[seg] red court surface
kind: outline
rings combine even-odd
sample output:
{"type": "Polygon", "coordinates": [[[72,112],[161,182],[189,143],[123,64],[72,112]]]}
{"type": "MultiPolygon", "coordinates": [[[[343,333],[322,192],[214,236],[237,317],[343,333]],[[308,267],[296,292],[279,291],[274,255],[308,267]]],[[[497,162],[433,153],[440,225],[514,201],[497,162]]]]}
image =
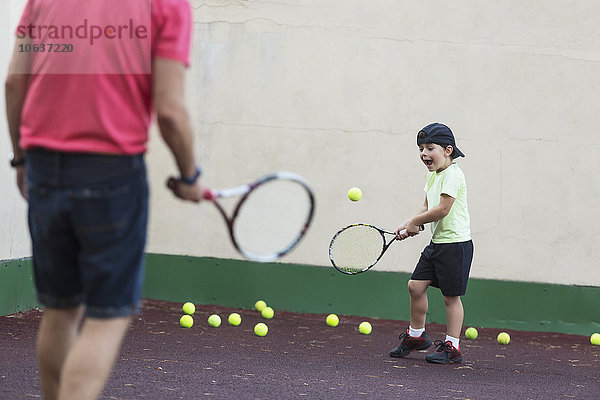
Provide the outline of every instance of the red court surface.
{"type": "MultiPolygon", "coordinates": [[[[334,328],[325,325],[325,315],[277,312],[272,320],[263,320],[257,311],[231,309],[219,306],[199,306],[194,316],[195,325],[188,329],[179,327],[180,304],[146,300],[142,315],[136,317],[125,340],[121,356],[100,399],[433,399],[600,399],[600,346],[591,345],[587,336],[510,331],[512,341],[506,347],[496,343],[497,329],[479,329],[479,339],[472,341],[463,338],[461,344],[464,360],[462,364],[448,365],[429,364],[423,359],[430,350],[414,353],[404,359],[390,358],[387,352],[397,345],[398,333],[407,326],[407,322],[340,316],[340,325],[334,328]],[[266,322],[270,330],[266,337],[254,336],[253,327],[258,322],[266,322]],[[211,313],[220,313],[224,323],[218,328],[209,327],[206,321],[211,313]],[[371,335],[360,335],[357,327],[362,320],[369,320],[374,327],[371,335]],[[237,327],[227,324],[227,315],[234,310],[242,315],[242,324],[237,327]]],[[[34,310],[0,318],[0,399],[29,399],[42,398],[35,357],[35,337],[41,311],[34,310]]],[[[430,323],[427,328],[432,340],[443,339],[444,326],[430,323]]]]}

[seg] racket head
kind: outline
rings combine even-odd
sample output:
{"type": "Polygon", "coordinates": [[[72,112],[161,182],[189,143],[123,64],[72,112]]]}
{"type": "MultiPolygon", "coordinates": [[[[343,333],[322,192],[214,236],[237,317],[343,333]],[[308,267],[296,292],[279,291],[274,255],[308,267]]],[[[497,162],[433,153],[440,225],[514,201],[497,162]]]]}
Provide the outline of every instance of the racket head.
{"type": "Polygon", "coordinates": [[[235,248],[247,259],[262,262],[272,262],[289,253],[300,241],[304,236],[313,218],[315,205],[314,196],[308,184],[299,176],[290,172],[282,171],[264,177],[246,186],[247,190],[243,191],[242,196],[235,208],[230,220],[230,233],[235,248]]]}
{"type": "Polygon", "coordinates": [[[358,223],[347,226],[336,233],[331,240],[329,248],[329,257],[332,264],[337,270],[345,274],[354,275],[366,271],[378,262],[386,249],[386,240],[384,236],[384,231],[372,225],[366,224],[358,223]]]}

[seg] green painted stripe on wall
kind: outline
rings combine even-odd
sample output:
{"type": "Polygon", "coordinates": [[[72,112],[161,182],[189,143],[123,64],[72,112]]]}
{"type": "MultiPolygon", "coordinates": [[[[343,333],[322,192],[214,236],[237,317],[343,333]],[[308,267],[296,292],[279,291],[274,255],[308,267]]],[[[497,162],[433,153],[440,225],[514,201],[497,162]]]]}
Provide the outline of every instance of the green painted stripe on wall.
{"type": "MultiPolygon", "coordinates": [[[[260,264],[237,260],[155,254],[147,254],[146,281],[143,295],[147,298],[179,302],[192,301],[198,304],[214,304],[250,310],[257,299],[264,299],[277,310],[312,313],[329,313],[401,320],[409,320],[409,298],[406,286],[410,274],[373,271],[355,276],[346,276],[331,268],[275,263],[260,264]]],[[[558,332],[587,335],[600,331],[600,288],[535,283],[472,279],[463,302],[465,310],[465,326],[471,326],[521,330],[558,332]]],[[[0,316],[37,307],[33,284],[31,259],[0,261],[0,316]]],[[[445,323],[445,311],[440,291],[432,287],[428,292],[429,298],[428,322],[445,323]]]]}
{"type": "MultiPolygon", "coordinates": [[[[272,263],[260,264],[236,260],[148,254],[145,297],[179,302],[192,301],[198,304],[215,304],[238,308],[251,309],[256,300],[263,299],[276,309],[299,312],[318,313],[334,312],[341,315],[356,315],[369,317],[404,320],[409,320],[409,298],[406,286],[410,274],[372,271],[354,276],[343,275],[331,268],[272,263]]],[[[600,288],[534,283],[471,279],[463,302],[465,310],[465,326],[569,333],[587,335],[600,331],[600,288]]],[[[445,323],[445,309],[440,291],[432,287],[428,290],[429,302],[428,322],[445,323]]]]}
{"type": "Polygon", "coordinates": [[[19,259],[15,260],[0,261],[0,315],[6,315],[21,311],[28,310],[37,307],[38,305],[35,295],[32,270],[32,264],[31,259],[19,259]]]}

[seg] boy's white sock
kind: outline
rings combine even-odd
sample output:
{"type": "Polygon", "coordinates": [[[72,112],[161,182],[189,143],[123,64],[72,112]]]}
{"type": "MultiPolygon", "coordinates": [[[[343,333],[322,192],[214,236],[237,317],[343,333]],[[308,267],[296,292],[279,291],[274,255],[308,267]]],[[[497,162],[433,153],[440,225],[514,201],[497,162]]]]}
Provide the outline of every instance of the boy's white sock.
{"type": "Polygon", "coordinates": [[[459,338],[451,337],[453,336],[446,335],[445,341],[450,341],[454,347],[458,350],[459,350],[459,346],[460,340],[459,338]]]}
{"type": "Polygon", "coordinates": [[[409,324],[409,336],[414,337],[420,337],[425,330],[425,328],[424,327],[420,329],[416,329],[412,328],[409,324]]]}

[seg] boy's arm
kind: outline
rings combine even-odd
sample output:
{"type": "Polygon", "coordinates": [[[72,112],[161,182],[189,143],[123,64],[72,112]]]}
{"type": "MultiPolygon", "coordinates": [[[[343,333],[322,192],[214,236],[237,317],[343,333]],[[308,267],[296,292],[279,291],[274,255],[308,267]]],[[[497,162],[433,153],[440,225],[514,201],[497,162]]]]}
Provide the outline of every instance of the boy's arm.
{"type": "Polygon", "coordinates": [[[404,239],[408,237],[417,235],[420,231],[420,226],[432,222],[438,221],[447,216],[455,200],[456,199],[444,193],[441,194],[439,204],[427,211],[427,199],[425,199],[424,207],[414,216],[407,220],[396,232],[397,238],[400,240],[404,239]],[[399,232],[404,229],[406,229],[406,233],[400,234],[399,232]]]}
{"type": "Polygon", "coordinates": [[[449,213],[455,200],[454,198],[444,193],[442,193],[440,197],[440,203],[436,206],[425,212],[416,215],[409,219],[407,226],[407,231],[411,232],[416,231],[418,234],[419,225],[423,225],[427,223],[438,221],[447,216],[449,213]]]}

